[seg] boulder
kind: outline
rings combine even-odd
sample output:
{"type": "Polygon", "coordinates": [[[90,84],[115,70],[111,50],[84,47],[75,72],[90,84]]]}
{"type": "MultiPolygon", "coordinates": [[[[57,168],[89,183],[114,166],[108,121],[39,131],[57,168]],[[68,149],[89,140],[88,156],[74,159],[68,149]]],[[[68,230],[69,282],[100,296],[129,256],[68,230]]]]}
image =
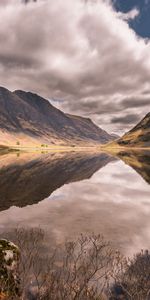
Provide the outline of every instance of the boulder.
{"type": "Polygon", "coordinates": [[[20,252],[18,247],[13,243],[7,240],[1,238],[0,243],[0,300],[3,299],[10,299],[14,297],[18,297],[20,293],[20,289],[19,270],[19,266],[20,252]]]}

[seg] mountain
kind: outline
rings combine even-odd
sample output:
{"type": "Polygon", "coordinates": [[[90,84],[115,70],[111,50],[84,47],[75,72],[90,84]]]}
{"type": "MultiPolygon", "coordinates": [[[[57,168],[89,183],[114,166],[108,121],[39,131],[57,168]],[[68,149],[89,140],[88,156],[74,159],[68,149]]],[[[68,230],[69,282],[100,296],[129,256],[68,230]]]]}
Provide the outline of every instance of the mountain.
{"type": "Polygon", "coordinates": [[[150,147],[150,113],[148,113],[138,124],[121,138],[117,141],[119,145],[124,146],[150,147]]]}
{"type": "Polygon", "coordinates": [[[23,207],[27,205],[31,205],[37,203],[50,196],[55,190],[68,183],[79,181],[90,178],[95,172],[102,168],[110,162],[116,160],[116,159],[104,153],[99,154],[99,153],[69,152],[70,153],[59,152],[44,154],[30,152],[26,153],[22,152],[18,153],[12,152],[12,153],[0,155],[0,211],[5,210],[12,206],[16,206],[23,207]]]}
{"type": "Polygon", "coordinates": [[[114,139],[114,136],[109,135],[108,133],[97,126],[88,118],[85,118],[64,113],[56,108],[47,100],[34,93],[19,90],[12,92],[0,86],[0,145],[4,145],[8,146],[13,145],[29,146],[36,145],[36,146],[45,144],[50,145],[84,145],[96,143],[100,143],[102,144],[114,139]]]}
{"type": "Polygon", "coordinates": [[[118,139],[114,142],[110,143],[105,147],[116,148],[117,151],[117,148],[118,146],[138,148],[149,148],[150,146],[150,113],[148,113],[135,127],[128,132],[124,134],[121,138],[118,139]]]}

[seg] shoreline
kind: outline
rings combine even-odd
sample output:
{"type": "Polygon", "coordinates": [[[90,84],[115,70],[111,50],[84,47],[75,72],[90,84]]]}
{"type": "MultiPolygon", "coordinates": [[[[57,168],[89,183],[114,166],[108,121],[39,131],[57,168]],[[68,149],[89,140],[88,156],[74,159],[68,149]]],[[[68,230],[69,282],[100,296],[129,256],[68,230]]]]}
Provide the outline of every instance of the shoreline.
{"type": "Polygon", "coordinates": [[[119,149],[128,150],[150,150],[150,147],[130,147],[126,146],[128,147],[118,146],[114,147],[106,146],[102,146],[103,149],[107,149],[114,150],[114,149],[118,150],[116,149],[121,150],[119,149]]]}
{"type": "Polygon", "coordinates": [[[108,152],[113,154],[116,153],[116,154],[121,151],[127,151],[125,152],[132,151],[150,151],[150,147],[131,147],[113,146],[100,145],[78,146],[67,146],[55,145],[46,147],[36,146],[15,146],[17,145],[8,146],[0,145],[0,153],[3,152],[9,153],[14,151],[19,152],[25,151],[28,152],[39,152],[39,151],[44,153],[49,152],[73,152],[84,151],[82,152],[88,151],[88,152],[92,151],[101,152],[108,152]]]}

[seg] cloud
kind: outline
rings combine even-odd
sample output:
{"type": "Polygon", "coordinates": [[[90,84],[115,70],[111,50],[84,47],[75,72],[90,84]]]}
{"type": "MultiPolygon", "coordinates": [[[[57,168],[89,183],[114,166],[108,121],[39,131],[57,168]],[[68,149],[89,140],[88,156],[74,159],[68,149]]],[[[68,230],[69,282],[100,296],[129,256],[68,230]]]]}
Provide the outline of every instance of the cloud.
{"type": "Polygon", "coordinates": [[[136,7],[134,8],[128,12],[126,13],[118,12],[118,16],[123,20],[124,20],[128,21],[133,20],[138,17],[140,13],[139,9],[137,9],[136,7]]]}
{"type": "Polygon", "coordinates": [[[129,108],[137,108],[144,107],[144,106],[148,107],[150,103],[150,99],[149,92],[148,90],[148,97],[146,97],[143,95],[139,96],[141,97],[136,96],[138,97],[134,97],[134,96],[123,99],[122,102],[121,102],[124,109],[129,108]]]}
{"type": "MultiPolygon", "coordinates": [[[[116,130],[122,130],[122,123],[115,124],[110,121],[116,114],[120,113],[123,118],[128,114],[137,114],[140,119],[147,111],[147,107],[144,102],[146,97],[147,104],[150,93],[144,94],[145,91],[150,91],[150,42],[136,36],[133,30],[130,29],[128,23],[120,17],[118,12],[115,11],[110,1],[54,0],[56,1],[43,0],[35,2],[29,2],[28,5],[23,5],[19,0],[1,1],[0,16],[0,84],[13,90],[18,88],[33,91],[39,93],[49,99],[61,99],[57,106],[69,112],[92,117],[95,122],[107,129],[114,131],[116,125],[116,130]],[[134,100],[137,98],[141,106],[134,106],[134,100]]],[[[136,13],[130,12],[130,18],[136,13]]]]}
{"type": "Polygon", "coordinates": [[[123,116],[119,117],[115,117],[111,119],[112,123],[117,123],[121,124],[119,123],[128,124],[132,124],[138,121],[138,116],[134,114],[130,114],[132,115],[128,115],[121,117],[123,116]]]}

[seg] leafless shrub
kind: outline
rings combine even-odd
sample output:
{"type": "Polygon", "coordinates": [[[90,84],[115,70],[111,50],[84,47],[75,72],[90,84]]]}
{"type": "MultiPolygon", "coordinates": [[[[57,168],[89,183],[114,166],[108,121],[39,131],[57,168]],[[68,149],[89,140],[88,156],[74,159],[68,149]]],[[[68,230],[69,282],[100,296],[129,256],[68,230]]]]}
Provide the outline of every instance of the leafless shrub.
{"type": "MultiPolygon", "coordinates": [[[[52,251],[49,256],[42,254],[44,249],[44,232],[39,229],[33,229],[28,231],[24,229],[16,229],[11,239],[18,245],[21,254],[20,259],[19,271],[20,281],[20,288],[24,299],[40,299],[44,300],[48,299],[59,300],[68,299],[66,300],[83,299],[102,299],[103,292],[106,286],[107,279],[110,266],[112,263],[112,251],[109,244],[100,235],[96,236],[94,234],[90,237],[81,235],[75,242],[66,242],[64,247],[60,247],[52,251]]],[[[9,233],[6,238],[10,238],[9,233]]]]}
{"type": "Polygon", "coordinates": [[[110,248],[108,243],[104,241],[103,237],[93,235],[89,237],[81,235],[79,239],[74,242],[66,242],[62,257],[62,249],[59,249],[61,253],[57,253],[57,257],[54,271],[48,276],[46,294],[43,299],[63,300],[64,299],[72,300],[79,299],[103,299],[103,293],[105,289],[109,270],[112,260],[112,251],[110,248]]]}
{"type": "MultiPolygon", "coordinates": [[[[48,256],[46,252],[45,245],[44,232],[39,229],[33,229],[29,230],[21,229],[17,229],[14,233],[14,237],[10,238],[19,246],[21,255],[20,258],[19,271],[21,299],[26,300],[103,300],[107,299],[112,300],[122,299],[127,300],[146,300],[150,299],[150,256],[148,252],[142,252],[136,256],[131,260],[124,258],[122,255],[111,248],[109,243],[105,241],[101,235],[95,235],[87,236],[81,235],[76,241],[66,242],[65,245],[51,250],[48,256]]],[[[13,300],[18,299],[12,296],[13,300]]]]}
{"type": "Polygon", "coordinates": [[[115,283],[112,290],[112,297],[109,299],[119,299],[140,300],[149,300],[150,298],[150,253],[147,251],[140,251],[142,252],[137,254],[132,258],[134,259],[124,258],[120,259],[116,262],[116,266],[113,270],[113,272],[112,276],[114,280],[115,283]],[[118,293],[118,295],[123,298],[116,298],[118,293]]]}

